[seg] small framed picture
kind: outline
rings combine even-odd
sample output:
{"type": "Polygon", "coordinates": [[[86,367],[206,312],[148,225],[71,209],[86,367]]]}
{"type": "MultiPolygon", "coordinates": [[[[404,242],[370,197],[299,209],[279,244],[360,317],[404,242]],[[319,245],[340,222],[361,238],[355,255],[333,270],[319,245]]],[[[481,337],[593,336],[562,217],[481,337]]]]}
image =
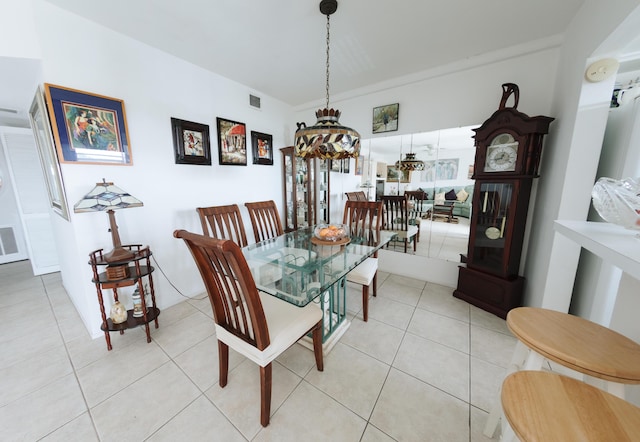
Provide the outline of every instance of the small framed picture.
{"type": "Polygon", "coordinates": [[[253,164],[269,165],[273,165],[273,155],[272,136],[267,134],[251,131],[253,159],[253,164]]]}
{"type": "Polygon", "coordinates": [[[338,172],[349,173],[349,158],[344,158],[346,159],[336,160],[329,160],[330,162],[330,170],[334,172],[338,172]]]}
{"type": "Polygon", "coordinates": [[[63,163],[85,163],[123,165],[132,165],[132,160],[127,127],[124,104],[122,100],[45,83],[45,96],[52,125],[53,133],[59,161],[63,163]]]}
{"type": "Polygon", "coordinates": [[[407,171],[399,169],[395,166],[387,166],[387,181],[390,182],[409,183],[410,179],[411,171],[407,171]]]}
{"type": "Polygon", "coordinates": [[[394,131],[398,131],[398,121],[399,103],[375,107],[373,110],[373,116],[372,133],[380,133],[394,131]]]}
{"type": "Polygon", "coordinates": [[[219,165],[232,165],[247,166],[246,136],[246,127],[244,123],[237,122],[218,117],[217,120],[217,125],[219,152],[219,165]]]}
{"type": "Polygon", "coordinates": [[[171,118],[172,130],[176,164],[211,165],[211,159],[209,129],[208,125],[191,122],[175,118],[171,118]]]}

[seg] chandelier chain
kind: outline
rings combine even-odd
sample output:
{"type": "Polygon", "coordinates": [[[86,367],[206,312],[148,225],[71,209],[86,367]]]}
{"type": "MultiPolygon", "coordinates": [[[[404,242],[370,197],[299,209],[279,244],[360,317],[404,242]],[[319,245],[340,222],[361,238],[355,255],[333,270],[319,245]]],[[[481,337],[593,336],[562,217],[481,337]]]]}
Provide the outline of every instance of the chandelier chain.
{"type": "Polygon", "coordinates": [[[326,109],[329,109],[329,87],[330,65],[330,58],[329,54],[330,48],[330,16],[331,15],[327,14],[327,22],[326,29],[327,27],[326,44],[326,109]]]}

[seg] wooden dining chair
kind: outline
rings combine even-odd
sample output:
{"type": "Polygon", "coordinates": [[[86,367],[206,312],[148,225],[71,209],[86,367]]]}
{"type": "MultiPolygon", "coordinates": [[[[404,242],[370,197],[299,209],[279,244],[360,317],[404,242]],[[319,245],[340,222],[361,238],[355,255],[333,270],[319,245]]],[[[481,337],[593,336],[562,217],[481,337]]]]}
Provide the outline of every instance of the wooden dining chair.
{"type": "MultiPolygon", "coordinates": [[[[373,246],[379,242],[380,238],[381,223],[382,217],[378,215],[381,214],[383,205],[381,201],[376,202],[360,201],[351,201],[347,200],[345,204],[343,219],[343,224],[348,226],[351,238],[359,238],[361,244],[373,246]]],[[[368,322],[368,308],[370,287],[373,286],[373,296],[377,296],[377,279],[378,261],[376,252],[373,256],[368,258],[349,272],[346,277],[347,281],[362,285],[363,321],[368,322]]]]}
{"type": "Polygon", "coordinates": [[[383,203],[383,212],[382,229],[396,232],[396,238],[404,242],[404,251],[406,254],[408,243],[413,242],[413,251],[416,252],[416,236],[419,230],[417,226],[409,224],[408,202],[406,195],[383,195],[381,199],[383,203]]]}
{"type": "Polygon", "coordinates": [[[238,205],[232,204],[230,205],[203,207],[197,208],[204,235],[219,239],[231,239],[242,248],[248,245],[248,243],[243,222],[238,205]]]}
{"type": "Polygon", "coordinates": [[[367,201],[367,197],[364,191],[356,191],[352,192],[345,192],[348,201],[367,201]]]}
{"type": "Polygon", "coordinates": [[[258,242],[284,234],[282,223],[275,203],[272,199],[268,201],[252,202],[245,203],[245,205],[248,210],[256,242],[258,242]]]}
{"type": "Polygon", "coordinates": [[[260,366],[261,404],[260,420],[263,427],[269,425],[272,384],[272,361],[308,333],[312,332],[315,360],[318,371],[323,371],[322,326],[322,310],[314,303],[310,303],[303,307],[296,306],[269,294],[258,291],[244,255],[239,247],[234,241],[217,239],[189,232],[185,230],[175,230],[174,237],[184,240],[194,259],[206,288],[212,308],[218,345],[219,365],[219,383],[221,388],[226,387],[228,374],[229,347],[251,360],[260,366]]]}
{"type": "Polygon", "coordinates": [[[418,227],[418,231],[416,237],[416,241],[420,242],[420,226],[423,215],[424,202],[427,198],[426,197],[426,192],[422,190],[415,191],[406,191],[403,193],[407,196],[408,202],[408,208],[409,218],[408,222],[410,225],[414,225],[418,227]]]}

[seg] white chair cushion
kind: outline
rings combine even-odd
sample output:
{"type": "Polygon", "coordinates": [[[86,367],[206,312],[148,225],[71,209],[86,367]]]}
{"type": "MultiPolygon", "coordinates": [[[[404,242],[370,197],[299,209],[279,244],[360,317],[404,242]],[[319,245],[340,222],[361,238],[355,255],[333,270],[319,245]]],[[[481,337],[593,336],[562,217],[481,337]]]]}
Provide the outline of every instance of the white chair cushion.
{"type": "Polygon", "coordinates": [[[347,274],[347,281],[359,284],[366,286],[369,286],[373,280],[378,268],[378,258],[368,258],[352,270],[347,274]]]}
{"type": "Polygon", "coordinates": [[[399,239],[405,239],[405,238],[409,239],[416,235],[418,232],[418,227],[414,225],[409,225],[407,231],[400,230],[396,231],[398,240],[399,239]]]}
{"type": "Polygon", "coordinates": [[[239,353],[245,356],[254,362],[263,367],[269,364],[278,356],[296,342],[309,330],[322,319],[322,310],[313,302],[304,307],[298,307],[266,293],[260,292],[260,296],[269,329],[270,345],[262,352],[252,345],[232,334],[217,324],[215,326],[217,338],[239,353]]]}

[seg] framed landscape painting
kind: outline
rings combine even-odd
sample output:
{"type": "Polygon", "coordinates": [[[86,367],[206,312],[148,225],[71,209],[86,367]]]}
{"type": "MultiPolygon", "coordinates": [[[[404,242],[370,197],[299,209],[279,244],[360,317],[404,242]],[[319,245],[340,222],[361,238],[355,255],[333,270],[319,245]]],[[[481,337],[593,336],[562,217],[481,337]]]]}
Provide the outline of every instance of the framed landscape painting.
{"type": "Polygon", "coordinates": [[[171,118],[173,140],[176,164],[211,165],[211,157],[209,137],[209,126],[202,124],[187,121],[175,118],[171,118]]]}
{"type": "Polygon", "coordinates": [[[399,103],[387,105],[373,108],[373,114],[372,133],[380,133],[394,131],[398,131],[398,125],[399,103]]]}
{"type": "Polygon", "coordinates": [[[59,161],[65,163],[90,163],[99,164],[132,165],[132,160],[127,127],[124,104],[122,100],[45,83],[45,94],[59,161]]]}
{"type": "Polygon", "coordinates": [[[389,182],[410,183],[410,177],[411,171],[405,171],[400,169],[395,166],[387,166],[387,181],[389,182]]]}
{"type": "Polygon", "coordinates": [[[217,120],[217,125],[219,152],[219,165],[236,165],[247,166],[246,136],[246,127],[244,123],[237,122],[218,117],[217,120]]]}

